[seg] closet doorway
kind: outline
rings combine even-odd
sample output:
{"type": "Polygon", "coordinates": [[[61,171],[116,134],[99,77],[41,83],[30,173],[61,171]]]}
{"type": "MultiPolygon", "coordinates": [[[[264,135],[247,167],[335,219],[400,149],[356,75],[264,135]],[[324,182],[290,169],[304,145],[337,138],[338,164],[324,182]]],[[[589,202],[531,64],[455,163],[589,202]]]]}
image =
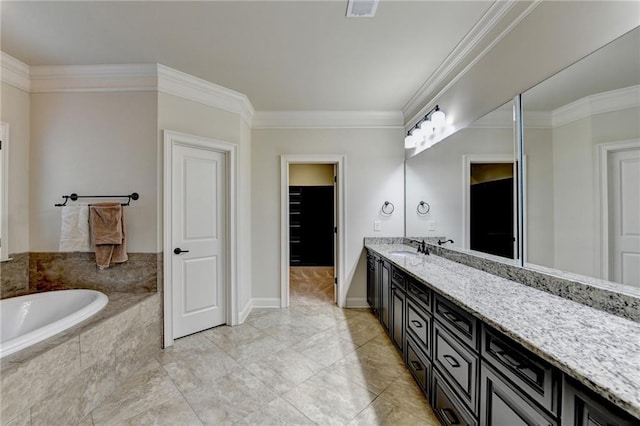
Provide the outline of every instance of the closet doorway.
{"type": "Polygon", "coordinates": [[[289,259],[290,301],[292,305],[311,305],[335,303],[335,276],[334,272],[335,260],[335,166],[331,164],[289,164],[289,259]]]}
{"type": "Polygon", "coordinates": [[[476,155],[474,156],[464,156],[463,160],[465,169],[464,184],[464,222],[465,247],[472,250],[512,259],[516,258],[516,209],[515,202],[516,198],[515,163],[511,155],[476,155]]]}
{"type": "Polygon", "coordinates": [[[308,156],[282,156],[282,295],[281,306],[298,305],[323,305],[340,304],[340,262],[342,234],[341,211],[343,200],[340,182],[341,162],[342,157],[308,156]]]}

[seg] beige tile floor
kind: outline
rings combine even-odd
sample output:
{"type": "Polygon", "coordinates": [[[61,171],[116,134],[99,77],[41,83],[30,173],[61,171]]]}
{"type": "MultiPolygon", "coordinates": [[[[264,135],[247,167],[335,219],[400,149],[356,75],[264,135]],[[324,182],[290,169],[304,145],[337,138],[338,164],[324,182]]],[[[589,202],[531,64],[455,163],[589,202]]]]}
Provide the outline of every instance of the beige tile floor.
{"type": "Polygon", "coordinates": [[[325,295],[317,297],[299,292],[298,303],[286,309],[254,309],[243,325],[233,327],[221,326],[176,340],[173,347],[163,351],[132,379],[121,387],[85,419],[84,425],[330,425],[439,425],[432,411],[404,365],[400,356],[384,333],[375,317],[363,309],[341,309],[328,302],[325,295]]]}

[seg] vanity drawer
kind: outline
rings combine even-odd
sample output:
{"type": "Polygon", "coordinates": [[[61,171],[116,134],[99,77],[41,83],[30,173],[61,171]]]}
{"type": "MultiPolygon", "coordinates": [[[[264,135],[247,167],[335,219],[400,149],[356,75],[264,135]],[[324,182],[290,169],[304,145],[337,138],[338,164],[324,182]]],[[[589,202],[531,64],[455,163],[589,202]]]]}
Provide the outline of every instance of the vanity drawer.
{"type": "Polygon", "coordinates": [[[394,267],[392,270],[392,283],[399,287],[402,291],[406,291],[406,277],[404,273],[400,270],[394,267]]]}
{"type": "Polygon", "coordinates": [[[441,296],[436,296],[435,301],[435,317],[443,324],[451,330],[453,334],[466,344],[477,351],[478,331],[479,321],[473,316],[454,304],[445,300],[441,296]]]}
{"type": "Polygon", "coordinates": [[[453,389],[457,391],[460,398],[474,414],[477,410],[477,376],[479,361],[479,357],[458,341],[443,327],[439,323],[434,323],[434,364],[453,389]]]}
{"type": "Polygon", "coordinates": [[[484,326],[482,337],[481,356],[490,364],[520,389],[528,397],[553,414],[558,415],[560,374],[549,365],[518,345],[512,342],[507,338],[498,334],[488,327],[484,326]]]}
{"type": "Polygon", "coordinates": [[[431,341],[431,316],[427,314],[424,310],[410,300],[407,300],[407,330],[415,337],[417,342],[422,345],[425,353],[430,357],[431,341]]]}
{"type": "Polygon", "coordinates": [[[477,422],[472,414],[465,408],[445,382],[435,370],[434,373],[434,382],[433,390],[434,394],[433,403],[434,412],[438,417],[443,425],[447,426],[452,425],[459,425],[476,426],[477,422]]]}
{"type": "Polygon", "coordinates": [[[429,396],[431,373],[431,365],[426,358],[418,348],[418,346],[411,337],[407,337],[407,365],[411,373],[423,391],[429,396]]]}
{"type": "Polygon", "coordinates": [[[407,278],[407,294],[415,301],[424,308],[425,312],[431,312],[432,294],[431,290],[425,287],[426,286],[417,282],[411,278],[407,278]]]}

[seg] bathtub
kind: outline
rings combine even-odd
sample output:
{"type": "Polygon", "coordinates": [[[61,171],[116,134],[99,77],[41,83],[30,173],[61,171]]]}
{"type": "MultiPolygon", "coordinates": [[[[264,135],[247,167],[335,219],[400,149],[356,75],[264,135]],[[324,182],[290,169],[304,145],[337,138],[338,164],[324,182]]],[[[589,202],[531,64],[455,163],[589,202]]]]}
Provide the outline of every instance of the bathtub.
{"type": "Polygon", "coordinates": [[[92,316],[105,307],[109,299],[105,294],[93,290],[79,289],[77,290],[64,290],[38,293],[0,300],[0,358],[18,351],[32,345],[71,327],[92,316]]]}

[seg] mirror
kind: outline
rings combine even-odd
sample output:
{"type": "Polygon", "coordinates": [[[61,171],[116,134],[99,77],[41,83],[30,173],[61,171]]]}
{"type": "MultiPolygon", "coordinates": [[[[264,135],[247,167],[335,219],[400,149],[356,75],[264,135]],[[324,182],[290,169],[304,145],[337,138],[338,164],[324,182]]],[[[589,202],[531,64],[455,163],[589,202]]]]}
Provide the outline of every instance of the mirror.
{"type": "Polygon", "coordinates": [[[640,27],[630,32],[534,87],[522,95],[525,159],[525,266],[532,267],[542,266],[640,287],[640,27]]]}
{"type": "Polygon", "coordinates": [[[444,240],[454,240],[446,243],[445,247],[488,253],[510,259],[517,258],[515,232],[514,175],[514,126],[512,102],[508,102],[471,125],[405,161],[406,209],[406,236],[411,237],[440,237],[444,240]]]}

